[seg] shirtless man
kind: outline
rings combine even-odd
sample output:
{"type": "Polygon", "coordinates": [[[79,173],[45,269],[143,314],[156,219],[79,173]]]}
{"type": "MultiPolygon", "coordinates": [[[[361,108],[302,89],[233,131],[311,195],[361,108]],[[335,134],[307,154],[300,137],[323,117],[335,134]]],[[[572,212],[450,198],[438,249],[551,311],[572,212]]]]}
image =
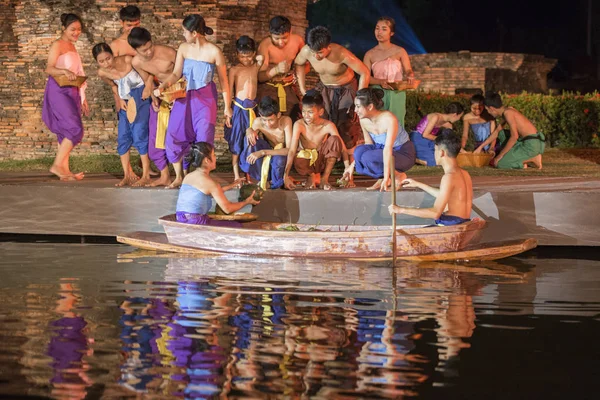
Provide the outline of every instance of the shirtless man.
{"type": "Polygon", "coordinates": [[[292,66],[295,59],[305,43],[301,36],[291,33],[291,23],[288,18],[281,16],[276,16],[269,22],[269,37],[262,40],[258,48],[258,55],[263,57],[263,64],[259,72],[258,99],[268,96],[279,100],[279,108],[281,113],[291,117],[293,121],[297,120],[300,116],[299,98],[297,93],[296,78],[292,66]]]}
{"type": "Polygon", "coordinates": [[[538,132],[535,126],[525,116],[515,109],[511,107],[505,107],[502,102],[501,96],[497,93],[487,93],[484,102],[486,110],[495,118],[503,117],[510,127],[510,137],[506,137],[500,123],[485,142],[479,147],[484,147],[499,138],[499,145],[503,147],[499,153],[492,162],[495,167],[502,169],[518,169],[527,168],[527,163],[532,162],[538,169],[542,170],[542,157],[545,147],[545,136],[542,132],[538,132]]]}
{"type": "Polygon", "coordinates": [[[303,96],[306,92],[306,73],[305,66],[307,61],[319,75],[320,81],[315,88],[323,97],[327,118],[335,124],[347,148],[354,148],[361,135],[361,131],[358,119],[355,115],[353,105],[357,89],[367,88],[369,84],[369,70],[357,57],[344,47],[331,42],[331,35],[328,29],[321,26],[317,26],[309,31],[307,38],[308,43],[304,45],[295,60],[298,83],[303,96]],[[355,77],[356,72],[360,76],[358,84],[355,77]]]}
{"type": "Polygon", "coordinates": [[[119,16],[122,28],[121,31],[121,35],[110,43],[111,48],[115,57],[125,55],[129,55],[133,57],[136,55],[136,51],[129,45],[127,38],[132,29],[140,26],[141,12],[137,6],[129,5],[122,8],[119,12],[119,16]]]}
{"type": "Polygon", "coordinates": [[[295,185],[289,175],[292,165],[301,176],[308,176],[306,187],[311,190],[317,186],[321,189],[331,190],[328,180],[335,162],[342,157],[345,168],[349,168],[348,152],[334,124],[330,121],[324,119],[323,97],[315,90],[311,90],[305,94],[302,100],[302,118],[294,123],[291,142],[289,148],[287,162],[284,175],[285,188],[293,190],[295,185]],[[298,151],[299,143],[303,149],[298,151]]]}
{"type": "Polygon", "coordinates": [[[278,102],[270,97],[263,97],[258,106],[259,117],[254,120],[252,126],[246,130],[246,139],[248,144],[240,157],[241,169],[249,175],[248,181],[252,179],[259,180],[262,188],[267,189],[267,182],[271,181],[269,189],[277,189],[284,186],[284,174],[289,148],[292,138],[292,119],[287,116],[282,116],[279,110],[278,102]],[[269,163],[268,172],[263,165],[265,161],[269,163]]]}
{"type": "MultiPolygon", "coordinates": [[[[141,97],[145,98],[151,95],[155,86],[154,79],[162,82],[172,74],[176,57],[176,50],[168,46],[153,44],[150,32],[144,28],[134,27],[128,37],[128,45],[134,49],[136,54],[132,61],[132,65],[145,82],[145,92],[141,97]]],[[[157,129],[160,137],[165,138],[167,124],[161,123],[161,130],[158,129],[159,114],[165,113],[164,120],[168,120],[170,110],[167,103],[161,104],[161,101],[152,94],[152,107],[150,115],[149,132],[149,157],[160,171],[160,177],[148,186],[169,186],[171,181],[164,143],[163,141],[156,146],[157,129]]]]}
{"type": "Polygon", "coordinates": [[[473,196],[472,181],[469,173],[458,166],[456,158],[461,148],[461,139],[450,130],[446,129],[439,132],[435,141],[435,157],[437,164],[443,166],[444,174],[438,189],[411,179],[404,179],[402,188],[420,188],[436,199],[432,208],[412,208],[393,205],[388,208],[391,215],[398,214],[405,214],[418,217],[435,219],[436,224],[445,226],[461,224],[470,220],[473,196]]]}

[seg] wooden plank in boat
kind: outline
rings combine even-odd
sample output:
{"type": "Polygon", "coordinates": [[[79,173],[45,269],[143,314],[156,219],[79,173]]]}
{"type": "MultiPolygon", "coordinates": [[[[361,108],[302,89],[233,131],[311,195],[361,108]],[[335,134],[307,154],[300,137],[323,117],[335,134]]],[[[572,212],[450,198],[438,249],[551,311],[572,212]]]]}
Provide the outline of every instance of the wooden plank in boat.
{"type": "MultiPolygon", "coordinates": [[[[537,246],[537,239],[526,239],[501,242],[487,243],[469,246],[462,251],[399,257],[398,259],[403,260],[420,262],[425,261],[488,261],[502,259],[522,253],[537,246]]],[[[141,249],[177,253],[191,255],[223,255],[227,253],[204,251],[199,249],[170,244],[167,240],[166,234],[153,232],[142,232],[138,231],[117,236],[118,241],[141,249]]],[[[380,261],[392,258],[362,258],[350,256],[346,258],[350,260],[371,261],[380,261]]]]}

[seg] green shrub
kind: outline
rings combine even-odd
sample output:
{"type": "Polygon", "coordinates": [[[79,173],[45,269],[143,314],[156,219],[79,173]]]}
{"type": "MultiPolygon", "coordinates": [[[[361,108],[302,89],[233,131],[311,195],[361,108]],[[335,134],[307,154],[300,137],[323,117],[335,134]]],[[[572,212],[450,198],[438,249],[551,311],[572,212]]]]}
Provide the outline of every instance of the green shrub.
{"type": "MultiPolygon", "coordinates": [[[[503,95],[503,100],[506,105],[514,107],[530,119],[537,129],[545,134],[547,138],[547,146],[567,148],[572,147],[600,147],[599,131],[600,121],[600,93],[595,93],[583,95],[566,92],[560,95],[529,94],[525,92],[518,95],[503,95]]],[[[408,131],[413,130],[422,117],[433,112],[443,112],[444,107],[449,103],[455,101],[462,103],[468,111],[470,107],[469,100],[471,95],[449,95],[436,93],[412,92],[407,92],[407,110],[405,126],[408,131]]],[[[455,132],[462,134],[462,121],[455,123],[455,132]]]]}

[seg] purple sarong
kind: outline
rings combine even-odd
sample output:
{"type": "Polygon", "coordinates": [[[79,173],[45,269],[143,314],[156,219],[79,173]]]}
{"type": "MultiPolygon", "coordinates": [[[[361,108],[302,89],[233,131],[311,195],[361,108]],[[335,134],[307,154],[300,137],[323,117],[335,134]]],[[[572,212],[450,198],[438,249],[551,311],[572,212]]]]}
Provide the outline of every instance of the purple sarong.
{"type": "Polygon", "coordinates": [[[188,213],[186,212],[176,211],[176,218],[178,222],[189,224],[204,225],[226,227],[239,228],[243,227],[241,223],[236,221],[224,221],[211,219],[207,214],[188,213]]]}
{"type": "Polygon", "coordinates": [[[83,137],[83,126],[81,116],[81,101],[79,88],[71,86],[65,87],[60,87],[54,78],[50,76],[47,81],[42,106],[42,119],[51,132],[57,135],[58,143],[62,143],[63,139],[67,138],[75,145],[79,144],[83,137]]]}
{"type": "Polygon", "coordinates": [[[168,162],[165,149],[156,148],[156,136],[157,130],[158,112],[154,111],[154,109],[151,105],[150,109],[149,126],[149,139],[148,154],[150,159],[155,165],[161,171],[168,166],[168,162]]]}
{"type": "Polygon", "coordinates": [[[214,143],[215,127],[217,116],[217,94],[215,82],[212,82],[200,89],[188,90],[185,99],[177,99],[173,106],[167,130],[166,147],[167,157],[170,163],[180,162],[188,152],[191,144],[195,142],[203,142],[214,143]]]}
{"type": "MultiPolygon", "coordinates": [[[[264,150],[272,150],[271,146],[265,139],[258,139],[255,146],[246,146],[240,156],[240,160],[239,161],[241,170],[250,175],[254,180],[261,181],[261,174],[264,157],[259,158],[254,164],[247,163],[247,157],[254,152],[264,150]]],[[[284,181],[284,174],[287,161],[287,156],[271,156],[269,175],[268,179],[271,183],[270,189],[277,189],[283,187],[284,181]]]]}
{"type": "Polygon", "coordinates": [[[237,155],[241,154],[244,148],[246,131],[250,125],[250,111],[246,109],[251,109],[255,108],[257,104],[255,100],[248,99],[242,100],[235,98],[233,107],[233,114],[231,122],[232,126],[231,128],[224,127],[224,137],[229,145],[229,149],[231,153],[237,155]],[[243,108],[239,107],[235,103],[240,104],[243,108]]]}
{"type": "MultiPolygon", "coordinates": [[[[361,175],[364,175],[379,179],[383,178],[384,170],[384,156],[383,152],[385,146],[380,144],[366,144],[357,146],[354,152],[355,164],[356,172],[361,175]]],[[[399,172],[407,172],[415,163],[415,148],[412,142],[408,141],[400,146],[394,147],[392,151],[395,163],[395,170],[399,172]]]]}

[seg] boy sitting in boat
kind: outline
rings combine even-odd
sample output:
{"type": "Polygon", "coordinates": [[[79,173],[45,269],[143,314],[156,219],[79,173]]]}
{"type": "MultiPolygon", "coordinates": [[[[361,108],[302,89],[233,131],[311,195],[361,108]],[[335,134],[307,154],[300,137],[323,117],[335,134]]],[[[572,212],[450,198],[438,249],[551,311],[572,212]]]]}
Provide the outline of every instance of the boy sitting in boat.
{"type": "Polygon", "coordinates": [[[324,111],[323,98],[316,90],[309,90],[302,99],[302,118],[294,123],[292,135],[284,176],[284,184],[286,189],[293,190],[295,185],[289,175],[292,165],[301,176],[308,176],[306,188],[311,189],[318,187],[325,190],[331,190],[328,180],[334,165],[336,161],[342,158],[345,168],[349,167],[348,151],[342,140],[334,123],[323,118],[324,111]]]}
{"type": "Polygon", "coordinates": [[[226,213],[232,213],[237,211],[248,204],[257,205],[259,201],[254,200],[255,191],[243,201],[233,203],[228,200],[224,192],[239,186],[244,179],[238,179],[234,183],[222,187],[210,177],[210,172],[216,168],[216,158],[213,145],[205,142],[199,142],[192,145],[189,153],[185,161],[197,169],[188,174],[183,180],[179,193],[176,209],[176,218],[178,222],[192,224],[233,227],[242,227],[238,221],[227,221],[213,220],[207,215],[213,204],[213,198],[226,213]]]}
{"type": "Polygon", "coordinates": [[[469,221],[471,213],[473,196],[472,181],[469,173],[458,166],[456,158],[461,148],[461,139],[448,129],[443,129],[437,136],[435,140],[435,162],[443,167],[444,172],[439,189],[435,188],[412,179],[406,179],[402,182],[403,188],[420,188],[436,199],[432,208],[412,208],[393,205],[388,206],[390,214],[405,214],[422,218],[434,218],[436,224],[445,226],[456,225],[469,221]]]}

